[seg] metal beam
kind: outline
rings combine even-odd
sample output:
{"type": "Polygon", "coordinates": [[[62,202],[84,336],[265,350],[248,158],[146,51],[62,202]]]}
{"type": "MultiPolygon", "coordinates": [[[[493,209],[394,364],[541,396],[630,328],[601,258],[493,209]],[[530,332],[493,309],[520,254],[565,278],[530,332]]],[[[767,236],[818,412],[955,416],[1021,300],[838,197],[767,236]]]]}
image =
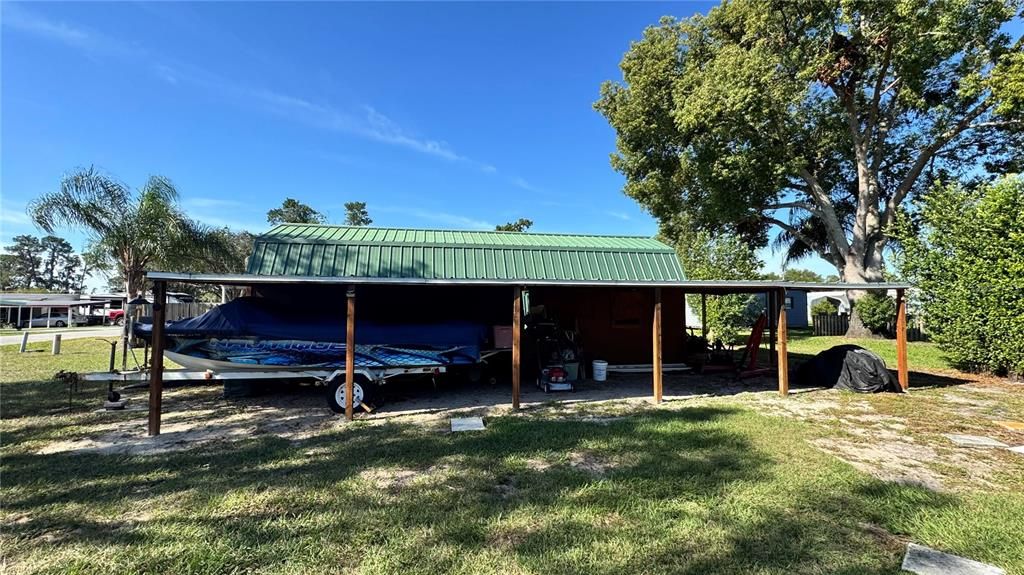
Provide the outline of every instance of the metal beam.
{"type": "Polygon", "coordinates": [[[615,287],[650,287],[685,288],[692,293],[760,293],[766,290],[783,288],[822,291],[868,290],[911,288],[910,284],[886,283],[819,283],[745,280],[646,280],[616,281],[595,279],[577,280],[553,280],[526,278],[490,279],[482,278],[449,279],[443,278],[350,277],[292,276],[270,276],[246,274],[201,274],[153,271],[146,274],[150,281],[157,280],[199,284],[206,283],[247,286],[265,284],[340,284],[415,285],[544,286],[615,287]]]}
{"type": "Polygon", "coordinates": [[[148,435],[155,436],[160,434],[162,399],[163,367],[165,340],[164,334],[165,324],[166,290],[166,283],[162,281],[155,281],[153,288],[153,325],[152,332],[153,354],[151,362],[149,393],[149,410],[148,435]]]}

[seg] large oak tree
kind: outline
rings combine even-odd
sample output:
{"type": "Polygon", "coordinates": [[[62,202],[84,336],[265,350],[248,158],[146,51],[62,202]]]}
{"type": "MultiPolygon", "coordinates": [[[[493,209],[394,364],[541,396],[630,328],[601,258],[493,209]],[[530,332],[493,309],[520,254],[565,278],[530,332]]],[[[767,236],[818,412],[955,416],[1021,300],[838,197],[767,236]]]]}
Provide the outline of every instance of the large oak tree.
{"type": "Polygon", "coordinates": [[[835,0],[732,0],[712,9],[707,15],[678,20],[668,18],[647,30],[622,59],[623,82],[604,84],[596,106],[617,132],[617,150],[611,164],[626,177],[625,190],[664,224],[666,234],[679,229],[678,220],[708,232],[731,231],[761,247],[775,227],[791,260],[814,253],[833,265],[842,279],[851,282],[881,282],[889,225],[905,203],[937,179],[1019,169],[1024,145],[1024,55],[1020,38],[1012,38],[1001,30],[1022,6],[1019,0],[898,0],[882,2],[835,0]]]}

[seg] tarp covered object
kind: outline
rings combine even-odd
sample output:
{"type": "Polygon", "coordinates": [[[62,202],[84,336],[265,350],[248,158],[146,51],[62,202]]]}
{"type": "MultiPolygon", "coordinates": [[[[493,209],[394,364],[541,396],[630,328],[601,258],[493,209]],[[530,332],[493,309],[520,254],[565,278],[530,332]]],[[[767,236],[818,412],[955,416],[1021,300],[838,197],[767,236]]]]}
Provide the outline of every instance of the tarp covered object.
{"type": "MultiPolygon", "coordinates": [[[[242,297],[218,306],[199,316],[165,323],[165,334],[170,337],[187,338],[250,338],[264,340],[298,340],[316,342],[345,342],[346,324],[344,308],[331,309],[326,306],[286,304],[262,297],[242,297]]],[[[487,326],[479,323],[455,321],[423,324],[412,323],[392,324],[360,321],[357,314],[356,335],[359,344],[385,344],[392,345],[411,344],[437,346],[469,345],[480,346],[487,336],[487,326]]],[[[135,334],[147,339],[152,335],[152,324],[136,323],[135,334]]]]}
{"type": "Polygon", "coordinates": [[[797,376],[797,381],[807,386],[824,386],[864,393],[874,393],[886,391],[900,392],[901,389],[896,379],[887,369],[884,360],[874,353],[856,345],[840,345],[821,352],[800,367],[797,376]]]}

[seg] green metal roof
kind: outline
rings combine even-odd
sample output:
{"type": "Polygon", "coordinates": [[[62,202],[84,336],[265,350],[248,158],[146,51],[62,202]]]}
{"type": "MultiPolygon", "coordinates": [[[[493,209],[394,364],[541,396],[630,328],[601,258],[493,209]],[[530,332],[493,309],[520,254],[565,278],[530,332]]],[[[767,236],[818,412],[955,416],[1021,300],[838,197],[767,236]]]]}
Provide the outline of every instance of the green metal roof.
{"type": "Polygon", "coordinates": [[[451,280],[493,280],[515,282],[535,280],[632,282],[684,280],[684,274],[673,249],[653,239],[644,237],[379,228],[292,224],[281,224],[257,238],[247,272],[254,275],[274,276],[400,278],[451,280]]]}

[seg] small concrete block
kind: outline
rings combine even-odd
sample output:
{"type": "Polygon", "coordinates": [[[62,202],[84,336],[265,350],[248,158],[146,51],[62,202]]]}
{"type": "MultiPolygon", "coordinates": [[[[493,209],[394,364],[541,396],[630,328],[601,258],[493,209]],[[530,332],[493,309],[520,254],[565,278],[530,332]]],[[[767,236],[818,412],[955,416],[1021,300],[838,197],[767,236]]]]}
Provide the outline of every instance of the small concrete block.
{"type": "Polygon", "coordinates": [[[105,401],[102,407],[106,410],[124,410],[129,401],[128,398],[116,401],[105,401]]]}
{"type": "Polygon", "coordinates": [[[997,440],[983,436],[951,434],[943,434],[949,439],[959,446],[986,448],[1005,448],[1009,446],[997,440]]]}
{"type": "Polygon", "coordinates": [[[467,418],[451,418],[451,432],[474,431],[486,430],[481,417],[471,417],[467,418]]]}
{"type": "Polygon", "coordinates": [[[1024,432],[1024,422],[1016,421],[995,421],[995,423],[1009,430],[1014,431],[1019,431],[1024,432]]]}
{"type": "Polygon", "coordinates": [[[1024,445],[1020,445],[1022,446],[1009,447],[1008,450],[1016,453],[1022,455],[1024,455],[1024,445]]]}
{"type": "Polygon", "coordinates": [[[907,551],[902,564],[902,569],[920,575],[1005,575],[1005,571],[997,567],[932,549],[912,543],[908,543],[907,551]]]}

